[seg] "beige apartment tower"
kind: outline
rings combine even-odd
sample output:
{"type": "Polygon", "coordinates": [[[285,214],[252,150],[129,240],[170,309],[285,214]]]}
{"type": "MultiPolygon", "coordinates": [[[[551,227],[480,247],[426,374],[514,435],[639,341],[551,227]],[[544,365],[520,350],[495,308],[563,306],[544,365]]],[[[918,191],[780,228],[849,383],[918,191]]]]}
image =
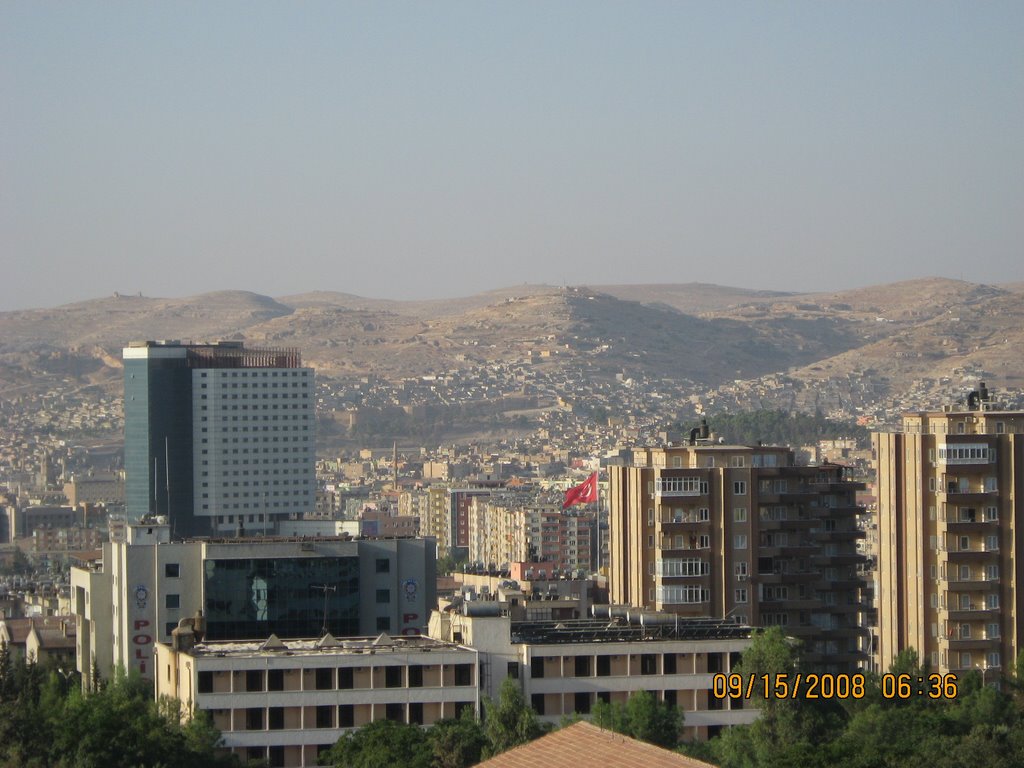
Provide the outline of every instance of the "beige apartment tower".
{"type": "Polygon", "coordinates": [[[610,602],[671,612],[683,616],[731,617],[751,626],[780,625],[788,635],[802,639],[807,660],[825,669],[844,670],[862,666],[869,658],[862,618],[867,609],[862,571],[866,558],[858,552],[857,543],[865,534],[859,527],[855,495],[864,485],[847,480],[840,465],[796,466],[789,448],[720,445],[691,438],[691,445],[636,449],[609,469],[610,602]]]}
{"type": "Polygon", "coordinates": [[[1017,587],[1021,579],[1024,532],[1017,517],[1024,467],[1024,412],[1000,411],[990,404],[983,384],[979,393],[971,393],[966,406],[904,415],[901,432],[874,435],[878,480],[878,644],[876,656],[880,668],[887,668],[902,649],[916,649],[922,662],[940,673],[978,671],[985,677],[1012,666],[1020,645],[1022,597],[1017,587]]]}

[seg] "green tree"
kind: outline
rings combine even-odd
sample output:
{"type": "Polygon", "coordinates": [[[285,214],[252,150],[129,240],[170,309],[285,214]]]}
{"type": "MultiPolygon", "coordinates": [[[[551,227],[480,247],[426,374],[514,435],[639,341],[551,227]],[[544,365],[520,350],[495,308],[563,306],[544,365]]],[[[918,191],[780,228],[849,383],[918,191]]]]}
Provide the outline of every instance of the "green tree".
{"type": "Polygon", "coordinates": [[[136,676],[127,676],[121,671],[100,693],[84,696],[77,692],[70,695],[64,709],[65,725],[53,734],[54,754],[64,757],[72,765],[87,768],[103,766],[130,768],[139,765],[156,766],[167,765],[183,747],[183,740],[161,715],[151,697],[150,686],[136,676]]]}
{"type": "Polygon", "coordinates": [[[432,754],[434,768],[467,768],[480,762],[487,744],[487,739],[482,727],[471,710],[467,708],[459,718],[444,719],[435,723],[427,733],[427,738],[432,754]]]}
{"type": "MultiPolygon", "coordinates": [[[[771,681],[779,680],[779,675],[787,675],[787,680],[796,672],[799,659],[799,643],[785,636],[780,627],[774,626],[757,632],[754,636],[751,644],[743,653],[739,664],[733,673],[738,673],[744,681],[754,678],[755,683],[763,681],[766,677],[771,681]]],[[[793,699],[785,698],[774,698],[764,699],[764,686],[756,684],[751,689],[759,707],[790,703],[793,699]]]]}
{"type": "Polygon", "coordinates": [[[217,749],[223,742],[221,732],[214,727],[211,715],[207,710],[201,710],[196,712],[181,728],[188,754],[193,755],[198,761],[208,763],[212,765],[233,765],[237,762],[233,756],[218,753],[217,749]]]}
{"type": "Polygon", "coordinates": [[[674,749],[678,745],[681,722],[681,714],[675,707],[659,701],[648,691],[638,691],[628,698],[625,708],[625,717],[629,736],[669,749],[674,749]]]}
{"type": "Polygon", "coordinates": [[[913,677],[926,674],[927,670],[920,662],[919,656],[915,648],[910,647],[899,652],[890,666],[889,671],[893,675],[907,674],[913,677]]]}
{"type": "MultiPolygon", "coordinates": [[[[822,439],[849,437],[855,438],[862,445],[867,443],[869,436],[868,429],[851,421],[836,421],[825,418],[820,412],[813,415],[797,412],[791,413],[779,410],[760,410],[731,414],[716,414],[709,418],[709,425],[715,433],[722,436],[730,443],[745,444],[754,444],[758,441],[773,444],[803,445],[817,442],[822,439]]],[[[694,424],[675,424],[674,428],[687,433],[694,424]]]]}
{"type": "Polygon", "coordinates": [[[230,755],[218,756],[214,750],[220,736],[202,715],[183,727],[180,722],[177,702],[173,707],[153,702],[151,685],[136,677],[127,677],[121,671],[102,691],[86,694],[55,667],[22,662],[12,664],[15,696],[0,701],[0,768],[27,766],[31,768],[117,768],[124,766],[207,768],[238,765],[237,759],[230,755]]]}
{"type": "Polygon", "coordinates": [[[6,701],[9,697],[13,697],[14,693],[14,669],[10,650],[6,641],[0,642],[0,702],[6,701]]]}
{"type": "Polygon", "coordinates": [[[600,699],[595,703],[591,713],[591,722],[602,728],[615,731],[671,750],[678,745],[679,733],[682,723],[682,715],[675,707],[659,701],[647,691],[638,691],[631,695],[625,705],[618,703],[610,703],[600,699]]]}
{"type": "Polygon", "coordinates": [[[789,697],[764,697],[764,679],[774,683],[781,680],[792,681],[800,666],[799,643],[786,637],[780,627],[771,627],[757,633],[734,671],[745,681],[754,678],[751,703],[761,709],[761,715],[753,724],[727,729],[712,747],[717,761],[730,768],[754,768],[758,766],[815,766],[823,763],[820,745],[828,741],[837,714],[789,697]]]}
{"type": "Polygon", "coordinates": [[[924,752],[941,752],[939,745],[947,732],[947,725],[939,708],[922,706],[888,707],[875,704],[856,714],[850,721],[830,751],[837,763],[854,768],[899,768],[903,766],[924,765],[919,761],[924,752]],[[930,746],[929,742],[936,742],[935,748],[930,746]]]}
{"type": "Polygon", "coordinates": [[[558,729],[566,728],[579,722],[584,719],[580,714],[576,712],[565,714],[563,714],[559,722],[558,729]]]}
{"type": "Polygon", "coordinates": [[[627,729],[625,709],[621,703],[612,703],[599,698],[591,709],[591,722],[600,728],[626,734],[627,729]]]}
{"type": "Polygon", "coordinates": [[[937,757],[929,768],[957,768],[970,765],[983,765],[987,768],[1018,768],[1024,764],[1024,729],[1019,724],[1012,728],[1002,725],[977,725],[967,734],[952,740],[946,745],[942,754],[937,757]]]}
{"type": "Polygon", "coordinates": [[[454,572],[460,571],[467,563],[467,556],[456,558],[449,554],[447,554],[437,559],[436,564],[436,571],[438,575],[448,575],[454,572]]]}
{"type": "Polygon", "coordinates": [[[486,752],[489,757],[539,737],[544,732],[533,709],[528,705],[517,683],[513,678],[507,677],[500,688],[498,702],[485,701],[484,710],[484,729],[488,744],[486,752]]]}
{"type": "Polygon", "coordinates": [[[425,732],[417,726],[388,720],[378,720],[360,728],[354,732],[341,737],[322,759],[340,768],[391,768],[396,765],[405,768],[431,768],[431,754],[425,732]]]}

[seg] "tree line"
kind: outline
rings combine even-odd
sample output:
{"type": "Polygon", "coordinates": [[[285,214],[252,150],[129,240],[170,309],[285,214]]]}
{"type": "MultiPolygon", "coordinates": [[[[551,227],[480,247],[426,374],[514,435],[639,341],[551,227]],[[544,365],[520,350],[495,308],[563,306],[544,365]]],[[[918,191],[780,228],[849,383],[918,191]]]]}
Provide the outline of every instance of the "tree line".
{"type": "Polygon", "coordinates": [[[0,768],[203,768],[225,768],[241,765],[234,756],[217,753],[216,746],[220,736],[203,714],[182,725],[177,702],[154,702],[151,683],[118,672],[111,680],[99,683],[94,690],[83,692],[78,674],[53,662],[39,664],[13,659],[7,644],[0,644],[0,768]]]}
{"type": "MultiPolygon", "coordinates": [[[[814,444],[824,439],[855,438],[862,447],[868,443],[871,434],[866,428],[851,421],[842,421],[826,418],[821,413],[809,414],[796,412],[792,413],[780,410],[760,410],[730,414],[724,413],[707,417],[711,432],[722,437],[730,444],[753,445],[758,443],[795,446],[814,444]]],[[[696,424],[675,423],[670,430],[687,434],[696,424]]]]}
{"type": "MultiPolygon", "coordinates": [[[[727,728],[707,742],[679,743],[683,713],[640,690],[623,703],[598,700],[589,715],[594,724],[728,768],[948,768],[963,766],[1015,768],[1024,764],[1024,655],[1010,675],[984,681],[974,672],[958,678],[955,694],[931,698],[915,682],[930,675],[912,649],[901,654],[888,672],[911,682],[898,696],[876,675],[865,671],[863,689],[845,698],[772,697],[764,699],[762,685],[753,686],[750,705],[759,707],[761,716],[752,724],[727,728]]],[[[147,767],[224,768],[241,765],[235,756],[217,751],[220,735],[203,712],[182,724],[177,701],[154,702],[150,683],[121,673],[83,693],[78,676],[51,663],[36,664],[13,660],[6,646],[0,645],[0,768],[118,768],[147,767]]],[[[471,710],[456,718],[442,720],[428,728],[381,719],[341,737],[322,757],[323,764],[346,768],[374,768],[399,765],[409,768],[464,768],[539,737],[549,730],[525,700],[516,680],[506,679],[495,702],[484,700],[482,721],[471,710]]],[[[797,645],[775,627],[759,632],[733,672],[743,679],[774,680],[806,670],[797,645]]],[[[580,718],[576,715],[563,719],[563,726],[580,718]]]]}
{"type": "MultiPolygon", "coordinates": [[[[398,765],[414,768],[467,768],[505,751],[538,738],[551,730],[550,724],[543,724],[525,699],[516,681],[507,677],[502,685],[496,702],[484,699],[482,722],[468,709],[460,719],[443,719],[428,729],[386,720],[376,721],[342,737],[324,757],[325,762],[338,768],[385,768],[398,765]]],[[[682,717],[677,708],[658,701],[647,691],[638,691],[625,703],[609,703],[599,700],[590,715],[596,724],[668,748],[677,747],[682,717]]],[[[581,718],[577,714],[563,718],[563,727],[581,718]]]]}
{"type": "MultiPolygon", "coordinates": [[[[950,768],[968,766],[1007,768],[1024,765],[1024,688],[1020,660],[1013,675],[984,681],[976,671],[957,678],[956,687],[943,690],[937,698],[930,697],[929,670],[920,663],[916,652],[911,649],[900,654],[888,672],[910,682],[896,692],[890,684],[883,688],[881,675],[865,673],[864,696],[826,699],[790,698],[764,698],[761,686],[754,686],[753,693],[761,714],[754,724],[729,728],[708,742],[684,746],[683,751],[725,768],[829,768],[836,765],[851,768],[950,768]]],[[[802,667],[799,646],[787,640],[777,627],[761,632],[742,657],[738,673],[744,681],[754,674],[757,680],[777,680],[779,674],[788,674],[791,681],[802,667]]]]}
{"type": "MultiPolygon", "coordinates": [[[[40,664],[13,659],[7,646],[0,644],[0,768],[232,768],[242,765],[237,757],[217,749],[222,738],[204,711],[183,723],[177,700],[154,701],[150,682],[117,671],[109,681],[99,681],[92,690],[82,692],[79,675],[50,661],[40,664]]],[[[551,730],[528,704],[516,682],[510,678],[503,683],[497,701],[484,700],[482,721],[469,709],[460,717],[441,720],[428,729],[389,720],[378,720],[345,735],[321,757],[322,764],[348,768],[464,768],[539,737],[551,730]]],[[[676,711],[643,692],[624,705],[599,702],[592,715],[601,725],[667,746],[676,744],[680,720],[676,711]]]]}

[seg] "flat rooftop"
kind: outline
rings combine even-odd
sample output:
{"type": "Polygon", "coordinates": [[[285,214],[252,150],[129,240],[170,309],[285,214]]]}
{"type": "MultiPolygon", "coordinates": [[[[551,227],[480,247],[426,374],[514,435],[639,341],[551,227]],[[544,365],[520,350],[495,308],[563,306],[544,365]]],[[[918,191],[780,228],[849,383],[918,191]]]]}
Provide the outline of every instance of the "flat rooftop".
{"type": "Polygon", "coordinates": [[[625,642],[681,640],[686,641],[709,640],[739,640],[751,638],[751,627],[730,621],[713,618],[679,618],[671,620],[661,616],[654,622],[642,624],[614,617],[588,619],[511,622],[511,642],[537,644],[625,642]]]}
{"type": "Polygon", "coordinates": [[[457,651],[465,647],[424,636],[403,636],[391,637],[385,633],[374,637],[356,637],[336,638],[330,635],[317,639],[280,639],[274,636],[262,641],[228,641],[202,642],[183,652],[192,656],[264,657],[269,654],[279,654],[291,656],[307,656],[374,653],[380,654],[430,650],[457,651]]]}

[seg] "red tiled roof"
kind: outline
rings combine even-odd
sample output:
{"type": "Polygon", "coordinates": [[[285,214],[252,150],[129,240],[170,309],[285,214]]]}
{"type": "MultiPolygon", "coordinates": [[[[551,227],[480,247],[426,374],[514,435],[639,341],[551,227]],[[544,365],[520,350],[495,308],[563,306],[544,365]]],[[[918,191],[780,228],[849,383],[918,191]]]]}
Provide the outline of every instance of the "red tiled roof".
{"type": "Polygon", "coordinates": [[[640,768],[715,768],[709,764],[612,731],[604,730],[586,721],[581,721],[529,743],[515,748],[478,764],[478,768],[535,768],[540,765],[546,768],[580,768],[582,763],[588,768],[627,768],[633,766],[640,768]]]}
{"type": "Polygon", "coordinates": [[[1,621],[6,626],[6,633],[9,638],[12,645],[24,645],[32,626],[32,618],[14,618],[1,621]]]}
{"type": "Polygon", "coordinates": [[[74,617],[56,616],[54,617],[34,617],[10,619],[5,619],[1,623],[5,624],[11,644],[15,646],[24,646],[29,635],[34,628],[41,645],[46,648],[57,647],[75,647],[76,628],[74,617]]]}
{"type": "Polygon", "coordinates": [[[74,649],[76,645],[76,627],[74,617],[46,617],[44,618],[34,618],[33,623],[33,630],[41,647],[48,650],[65,649],[74,649]]]}

